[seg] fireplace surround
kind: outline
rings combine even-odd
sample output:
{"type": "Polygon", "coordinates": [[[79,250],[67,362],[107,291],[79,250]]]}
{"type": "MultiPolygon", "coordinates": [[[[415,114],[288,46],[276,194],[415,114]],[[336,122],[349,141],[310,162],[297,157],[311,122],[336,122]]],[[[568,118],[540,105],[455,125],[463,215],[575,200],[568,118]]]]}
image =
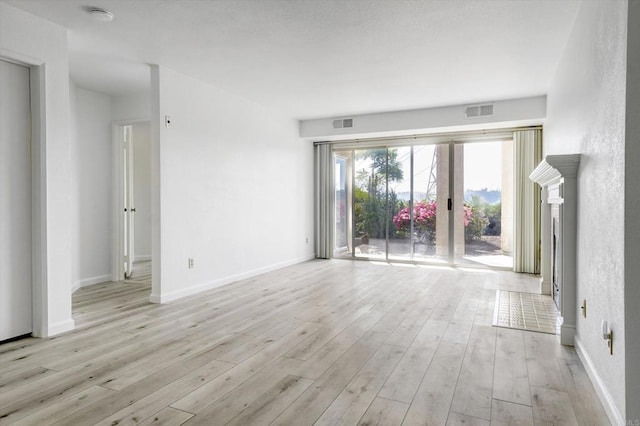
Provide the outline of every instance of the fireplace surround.
{"type": "Polygon", "coordinates": [[[577,174],[580,161],[580,153],[569,155],[547,155],[528,177],[542,187],[541,224],[541,293],[552,295],[560,313],[560,343],[573,346],[576,328],[577,308],[576,282],[577,206],[577,174]]]}

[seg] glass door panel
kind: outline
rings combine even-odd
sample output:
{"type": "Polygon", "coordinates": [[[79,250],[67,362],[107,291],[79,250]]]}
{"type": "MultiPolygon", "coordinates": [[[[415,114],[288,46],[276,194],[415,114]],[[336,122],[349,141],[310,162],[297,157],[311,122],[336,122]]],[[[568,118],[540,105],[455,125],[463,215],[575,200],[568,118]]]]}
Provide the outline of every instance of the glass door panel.
{"type": "Polygon", "coordinates": [[[451,262],[448,200],[450,192],[449,165],[450,161],[449,144],[439,145],[422,145],[335,152],[335,206],[334,257],[352,256],[365,258],[397,260],[424,260],[444,262],[451,262]]]}
{"type": "Polygon", "coordinates": [[[455,217],[457,221],[455,231],[459,236],[456,240],[455,263],[481,265],[495,267],[512,267],[511,247],[513,190],[512,169],[512,141],[493,141],[456,144],[455,151],[456,178],[462,183],[456,190],[456,196],[463,199],[463,203],[456,203],[455,217]]]}
{"type": "Polygon", "coordinates": [[[387,167],[387,149],[382,147],[377,149],[361,150],[354,150],[354,178],[353,211],[354,221],[353,238],[354,256],[381,259],[386,259],[387,246],[386,241],[387,219],[387,175],[389,171],[387,167]]]}
{"type": "Polygon", "coordinates": [[[422,145],[413,147],[413,159],[414,165],[412,177],[413,210],[409,212],[412,220],[412,251],[414,260],[435,260],[447,262],[449,257],[449,232],[448,228],[449,218],[448,204],[449,192],[449,144],[441,145],[422,145]]]}
{"type": "Polygon", "coordinates": [[[412,194],[412,147],[388,148],[388,196],[387,200],[388,210],[387,226],[388,230],[388,258],[396,260],[412,260],[412,229],[411,216],[412,194]]]}

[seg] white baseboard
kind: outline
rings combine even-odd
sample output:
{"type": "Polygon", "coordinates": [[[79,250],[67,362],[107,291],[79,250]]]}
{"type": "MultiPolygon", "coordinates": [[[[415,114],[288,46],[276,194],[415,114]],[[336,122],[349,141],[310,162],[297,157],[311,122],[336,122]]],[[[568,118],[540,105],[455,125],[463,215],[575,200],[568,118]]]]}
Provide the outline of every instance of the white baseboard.
{"type": "Polygon", "coordinates": [[[134,257],[133,263],[149,261],[153,260],[151,255],[139,255],[134,257]]]}
{"type": "Polygon", "coordinates": [[[562,345],[570,346],[574,346],[575,342],[576,330],[576,325],[568,325],[563,322],[560,327],[560,341],[562,345]]]}
{"type": "Polygon", "coordinates": [[[612,397],[597,371],[586,351],[581,343],[580,339],[576,336],[574,340],[574,345],[577,353],[588,375],[612,425],[625,425],[625,419],[617,408],[612,397]]]}
{"type": "Polygon", "coordinates": [[[73,330],[75,327],[75,323],[73,319],[68,319],[49,325],[46,331],[46,335],[41,337],[49,337],[69,331],[73,330]]]}
{"type": "Polygon", "coordinates": [[[551,288],[552,290],[552,286],[551,282],[546,281],[545,282],[544,277],[540,279],[540,294],[545,295],[551,295],[552,293],[551,288]]]}
{"type": "Polygon", "coordinates": [[[83,287],[85,287],[106,282],[112,281],[112,274],[106,274],[98,276],[87,278],[77,281],[72,287],[72,293],[83,287]]]}
{"type": "Polygon", "coordinates": [[[237,274],[189,287],[163,294],[151,294],[149,299],[151,303],[166,303],[205,291],[235,282],[240,280],[250,278],[265,273],[310,260],[315,259],[315,254],[310,254],[305,256],[274,264],[237,274]]]}
{"type": "Polygon", "coordinates": [[[161,299],[160,295],[152,293],[149,298],[150,303],[161,304],[161,299]]]}

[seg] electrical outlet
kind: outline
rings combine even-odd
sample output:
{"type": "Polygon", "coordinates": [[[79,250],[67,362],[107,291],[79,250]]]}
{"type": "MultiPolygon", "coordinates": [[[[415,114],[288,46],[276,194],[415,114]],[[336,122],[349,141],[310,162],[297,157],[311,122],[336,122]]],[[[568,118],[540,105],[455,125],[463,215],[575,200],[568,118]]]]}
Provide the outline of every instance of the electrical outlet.
{"type": "Polygon", "coordinates": [[[309,239],[310,238],[306,237],[306,241],[305,241],[307,245],[309,243],[309,239]]]}
{"type": "Polygon", "coordinates": [[[189,269],[193,269],[194,267],[194,259],[192,258],[188,258],[188,267],[189,269]]]}

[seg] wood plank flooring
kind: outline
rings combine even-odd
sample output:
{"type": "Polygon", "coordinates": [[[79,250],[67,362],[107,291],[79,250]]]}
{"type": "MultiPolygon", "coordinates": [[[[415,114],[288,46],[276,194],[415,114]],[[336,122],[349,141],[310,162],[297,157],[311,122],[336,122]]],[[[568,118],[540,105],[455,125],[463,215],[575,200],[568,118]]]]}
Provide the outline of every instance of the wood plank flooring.
{"type": "Polygon", "coordinates": [[[531,291],[538,287],[535,277],[496,271],[380,264],[339,260],[315,261],[292,266],[164,305],[148,304],[150,289],[148,274],[129,281],[101,284],[78,290],[73,297],[75,331],[49,339],[26,339],[0,345],[0,425],[270,425],[454,425],[458,424],[503,425],[605,425],[609,423],[574,349],[560,346],[553,335],[491,327],[496,290],[531,291]]]}

